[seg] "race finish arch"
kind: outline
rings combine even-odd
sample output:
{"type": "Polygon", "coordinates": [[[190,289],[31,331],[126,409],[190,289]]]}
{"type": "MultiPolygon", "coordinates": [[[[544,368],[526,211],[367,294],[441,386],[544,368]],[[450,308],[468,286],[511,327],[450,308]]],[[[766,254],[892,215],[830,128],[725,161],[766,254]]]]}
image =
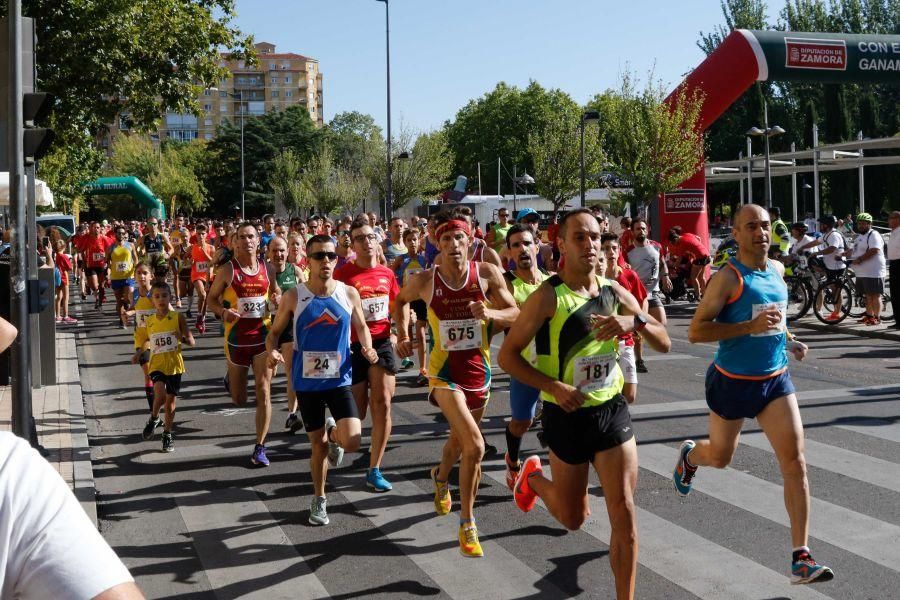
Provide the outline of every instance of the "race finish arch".
{"type": "MultiPolygon", "coordinates": [[[[705,96],[698,126],[701,132],[707,130],[755,81],[802,81],[812,83],[900,83],[900,35],[869,35],[739,30],[732,32],[681,84],[689,94],[698,89],[705,96]]],[[[659,238],[664,244],[670,228],[679,224],[684,231],[696,233],[708,245],[709,239],[706,196],[706,178],[702,164],[697,172],[676,190],[665,194],[658,201],[656,224],[660,225],[659,238]]],[[[674,91],[666,100],[671,103],[677,96],[674,91]]]]}
{"type": "Polygon", "coordinates": [[[133,176],[125,177],[109,177],[96,179],[95,181],[84,184],[83,189],[90,195],[120,195],[125,194],[129,195],[143,206],[147,215],[159,219],[166,219],[166,213],[164,205],[141,180],[133,176]]]}

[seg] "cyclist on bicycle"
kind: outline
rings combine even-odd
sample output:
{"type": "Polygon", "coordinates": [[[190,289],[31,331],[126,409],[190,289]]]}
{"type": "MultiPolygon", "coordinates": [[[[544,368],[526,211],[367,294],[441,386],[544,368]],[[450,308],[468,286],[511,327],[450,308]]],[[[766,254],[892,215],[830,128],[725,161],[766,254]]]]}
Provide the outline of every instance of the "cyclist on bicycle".
{"type": "Polygon", "coordinates": [[[845,253],[850,259],[850,264],[856,276],[856,294],[865,297],[866,312],[858,322],[868,325],[877,325],[881,323],[881,298],[885,288],[884,281],[886,264],[884,250],[884,241],[880,233],[872,228],[872,216],[868,213],[861,213],[857,216],[856,223],[858,235],[854,242],[853,248],[845,253]]]}

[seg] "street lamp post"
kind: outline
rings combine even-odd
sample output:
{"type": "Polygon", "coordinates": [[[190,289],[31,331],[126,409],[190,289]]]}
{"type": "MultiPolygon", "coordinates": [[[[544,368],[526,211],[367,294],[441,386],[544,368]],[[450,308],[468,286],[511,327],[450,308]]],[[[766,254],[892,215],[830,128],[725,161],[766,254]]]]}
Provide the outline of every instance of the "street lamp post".
{"type": "Polygon", "coordinates": [[[770,151],[770,138],[787,133],[784,129],[777,125],[770,127],[768,123],[768,118],[767,103],[764,106],[764,130],[757,127],[753,127],[747,131],[746,135],[754,137],[764,137],[764,158],[765,180],[765,202],[767,207],[772,205],[771,176],[770,151]]]}
{"type": "Polygon", "coordinates": [[[387,99],[387,171],[386,194],[383,213],[385,219],[389,221],[392,211],[393,192],[392,185],[392,160],[391,137],[391,96],[390,73],[390,39],[389,0],[376,0],[385,4],[386,33],[386,77],[387,99]]]}
{"type": "Polygon", "coordinates": [[[585,126],[587,122],[599,122],[600,116],[599,112],[595,110],[583,111],[580,126],[580,206],[584,208],[586,201],[586,184],[585,161],[585,126]]]}

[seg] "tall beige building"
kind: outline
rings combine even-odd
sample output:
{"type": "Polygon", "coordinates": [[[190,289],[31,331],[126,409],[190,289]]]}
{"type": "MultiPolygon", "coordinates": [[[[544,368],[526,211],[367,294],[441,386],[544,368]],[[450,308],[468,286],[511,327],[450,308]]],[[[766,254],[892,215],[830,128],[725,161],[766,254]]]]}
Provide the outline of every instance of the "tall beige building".
{"type": "MultiPolygon", "coordinates": [[[[223,53],[220,64],[231,72],[230,77],[223,79],[216,88],[204,90],[199,97],[202,117],[169,112],[163,116],[158,132],[160,140],[190,141],[197,138],[209,140],[215,136],[218,126],[225,120],[238,125],[242,116],[247,119],[293,105],[301,105],[307,109],[312,120],[319,127],[323,126],[323,89],[322,76],[316,59],[293,53],[277,53],[275,44],[262,42],[255,45],[258,55],[258,62],[254,67],[241,60],[231,60],[223,53]]],[[[102,141],[101,145],[108,148],[119,131],[128,131],[127,114],[120,117],[119,122],[102,141]]]]}

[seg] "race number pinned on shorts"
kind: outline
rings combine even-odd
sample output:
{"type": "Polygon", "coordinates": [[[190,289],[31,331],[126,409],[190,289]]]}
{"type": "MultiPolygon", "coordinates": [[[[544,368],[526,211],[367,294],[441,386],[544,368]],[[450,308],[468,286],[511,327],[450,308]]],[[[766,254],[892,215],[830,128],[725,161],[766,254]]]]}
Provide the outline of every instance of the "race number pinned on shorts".
{"type": "Polygon", "coordinates": [[[131,263],[127,261],[123,262],[115,262],[115,270],[120,273],[128,272],[131,268],[131,263]]]}
{"type": "Polygon", "coordinates": [[[238,311],[240,314],[241,318],[264,318],[267,302],[265,297],[259,296],[257,297],[243,297],[238,299],[238,311]]]}
{"type": "Polygon", "coordinates": [[[340,377],[340,352],[312,351],[303,351],[303,377],[307,379],[331,379],[340,377]]]}
{"type": "Polygon", "coordinates": [[[755,319],[760,313],[768,309],[775,308],[781,313],[781,320],[777,329],[770,330],[760,333],[751,334],[752,337],[760,337],[777,335],[785,332],[787,303],[785,302],[773,302],[775,303],[757,304],[753,304],[751,319],[755,319]]]}
{"type": "Polygon", "coordinates": [[[389,297],[385,295],[362,299],[361,302],[366,322],[373,322],[387,319],[389,315],[389,297]]]}
{"type": "Polygon", "coordinates": [[[585,394],[614,386],[616,379],[616,353],[603,354],[579,357],[575,359],[573,375],[573,386],[585,394]]]}
{"type": "Polygon", "coordinates": [[[196,263],[195,264],[195,268],[197,272],[201,273],[205,273],[209,271],[209,267],[208,262],[198,262],[196,263]]]}
{"type": "Polygon", "coordinates": [[[155,333],[151,334],[150,339],[151,345],[150,350],[153,355],[176,351],[178,350],[178,340],[176,334],[173,332],[164,332],[162,333],[155,333]]]}
{"type": "Polygon", "coordinates": [[[101,252],[94,252],[92,256],[93,256],[93,261],[96,263],[105,262],[106,258],[106,254],[101,252]]]}
{"type": "Polygon", "coordinates": [[[459,320],[450,320],[440,321],[440,339],[442,349],[448,352],[475,349],[481,347],[483,343],[482,332],[482,325],[480,319],[463,319],[459,320]]]}
{"type": "Polygon", "coordinates": [[[146,327],[147,319],[156,313],[156,309],[151,309],[147,310],[136,310],[136,321],[137,327],[146,327]]]}

